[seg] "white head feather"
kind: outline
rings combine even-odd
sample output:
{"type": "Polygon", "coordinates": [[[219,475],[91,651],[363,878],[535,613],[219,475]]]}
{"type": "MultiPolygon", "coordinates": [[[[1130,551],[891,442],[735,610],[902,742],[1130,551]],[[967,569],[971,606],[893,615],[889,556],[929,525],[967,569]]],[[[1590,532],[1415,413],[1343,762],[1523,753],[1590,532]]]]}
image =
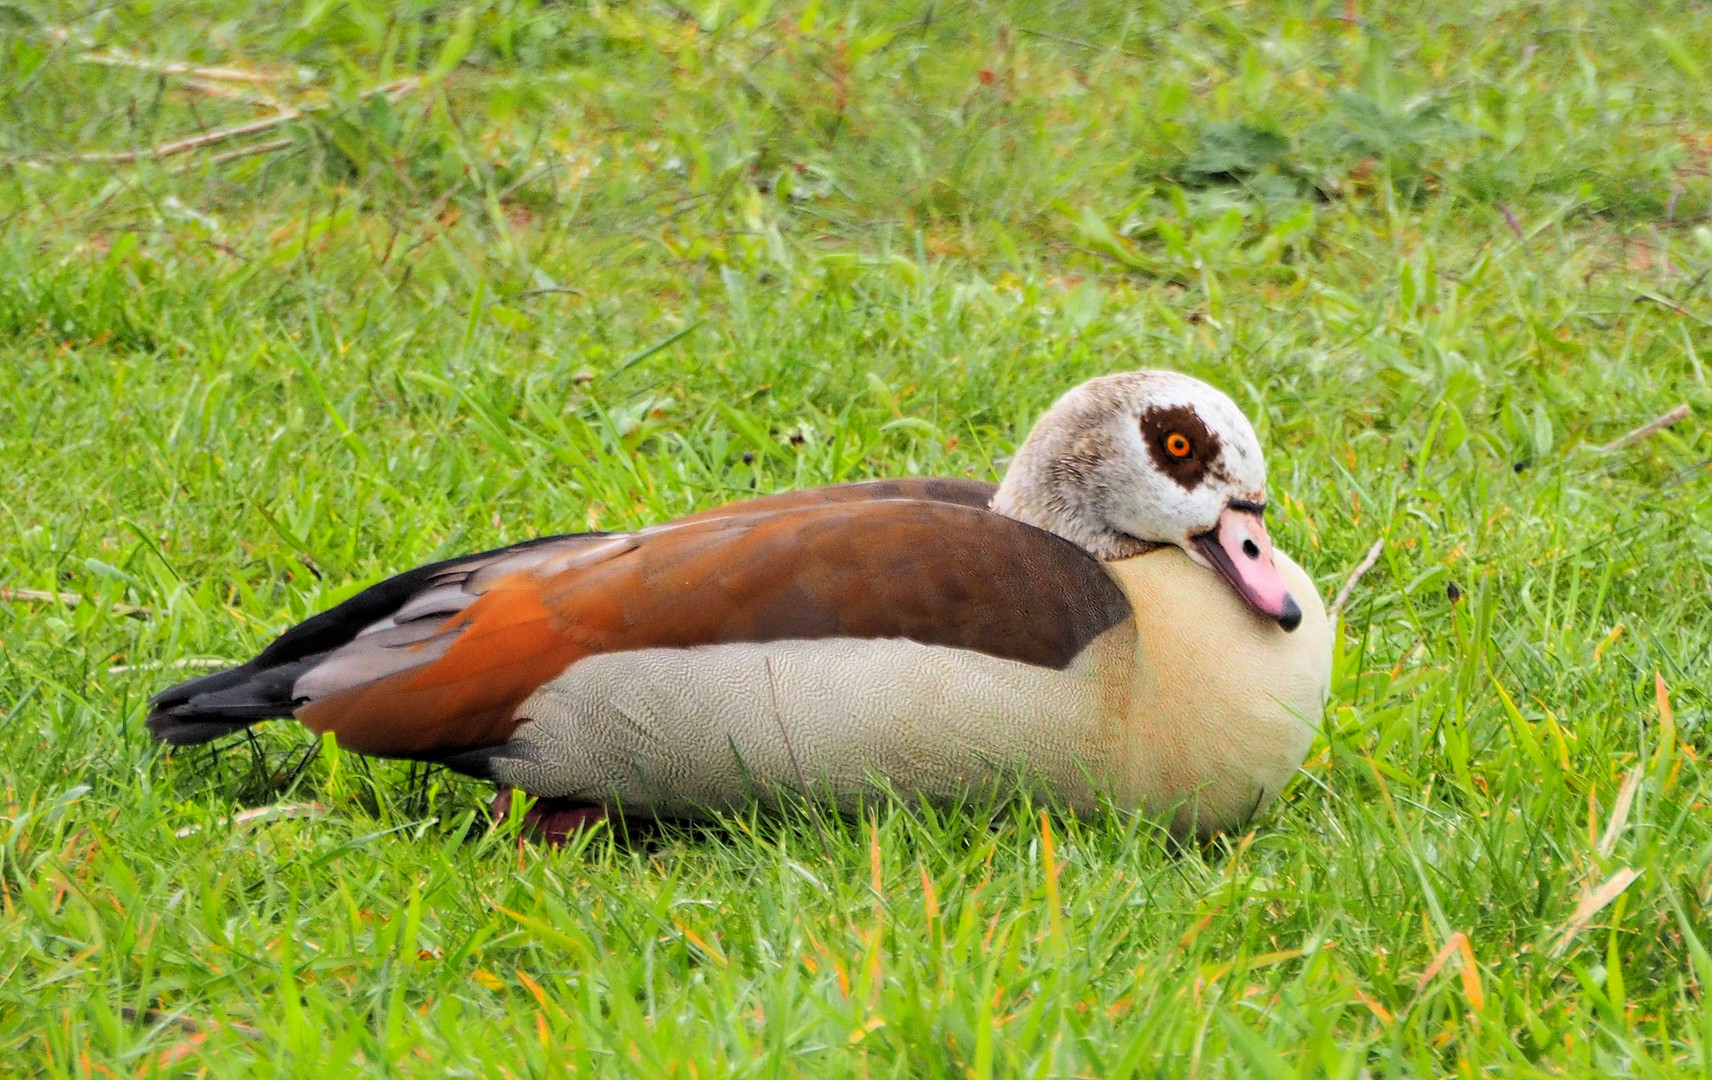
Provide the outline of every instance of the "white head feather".
{"type": "Polygon", "coordinates": [[[1257,508],[1266,502],[1266,466],[1253,426],[1229,396],[1192,377],[1168,371],[1139,371],[1096,378],[1069,391],[1040,419],[1014,457],[992,505],[996,511],[1064,536],[1105,560],[1124,558],[1163,544],[1179,545],[1196,561],[1210,566],[1193,540],[1217,529],[1221,514],[1233,504],[1257,508]],[[1174,434],[1189,442],[1189,456],[1173,455],[1174,434]]]}

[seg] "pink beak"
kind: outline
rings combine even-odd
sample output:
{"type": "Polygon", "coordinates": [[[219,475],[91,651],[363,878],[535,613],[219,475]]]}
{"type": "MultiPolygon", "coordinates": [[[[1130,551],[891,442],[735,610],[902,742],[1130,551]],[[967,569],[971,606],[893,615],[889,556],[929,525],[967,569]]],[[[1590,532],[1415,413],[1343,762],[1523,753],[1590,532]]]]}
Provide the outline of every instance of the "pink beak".
{"type": "Polygon", "coordinates": [[[1231,506],[1222,511],[1214,530],[1192,538],[1195,547],[1226,579],[1247,604],[1263,616],[1275,620],[1286,631],[1293,631],[1301,622],[1302,610],[1289,592],[1274,561],[1272,545],[1260,515],[1256,510],[1231,506]]]}

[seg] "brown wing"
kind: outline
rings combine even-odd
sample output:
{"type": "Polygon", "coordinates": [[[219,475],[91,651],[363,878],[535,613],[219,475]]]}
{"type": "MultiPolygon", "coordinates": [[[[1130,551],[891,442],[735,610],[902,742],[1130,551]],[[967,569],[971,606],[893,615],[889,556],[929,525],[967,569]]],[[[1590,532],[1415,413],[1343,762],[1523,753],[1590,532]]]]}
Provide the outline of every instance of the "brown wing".
{"type": "Polygon", "coordinates": [[[683,523],[611,540],[603,551],[585,551],[568,566],[545,564],[494,581],[474,602],[396,655],[397,645],[356,639],[298,680],[299,718],[316,731],[334,730],[343,746],[378,755],[436,757],[505,741],[516,727],[515,710],[537,689],[586,655],[634,649],[829,637],[904,638],[1061,669],[1093,638],[1130,615],[1123,594],[1091,556],[1059,537],[984,510],[946,503],[885,500],[836,503],[683,523]]]}

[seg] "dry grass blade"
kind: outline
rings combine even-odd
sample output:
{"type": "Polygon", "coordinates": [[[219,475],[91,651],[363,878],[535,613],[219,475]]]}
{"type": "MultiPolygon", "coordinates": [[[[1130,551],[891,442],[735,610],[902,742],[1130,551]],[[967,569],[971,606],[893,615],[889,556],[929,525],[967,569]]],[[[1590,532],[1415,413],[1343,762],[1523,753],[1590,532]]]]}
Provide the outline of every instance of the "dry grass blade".
{"type": "MultiPolygon", "coordinates": [[[[283,106],[276,114],[261,119],[211,130],[144,149],[125,151],[100,152],[71,155],[69,160],[86,163],[128,164],[143,160],[160,160],[272,130],[325,107],[321,105],[300,107],[283,106]]],[[[390,102],[395,102],[417,89],[421,81],[413,76],[366,89],[359,94],[360,99],[382,95],[390,102]]],[[[245,148],[241,152],[222,156],[222,161],[290,146],[293,140],[285,139],[245,148]]]]}
{"type": "Polygon", "coordinates": [[[146,159],[163,159],[242,137],[267,131],[300,118],[303,114],[299,110],[286,108],[273,116],[250,122],[212,130],[147,149],[77,154],[71,160],[86,163],[126,164],[146,159]]]}
{"type": "Polygon", "coordinates": [[[1682,403],[1667,412],[1598,448],[1603,452],[1613,452],[1650,436],[1690,416],[1692,408],[1686,403],[1682,403]]]}
{"type": "MultiPolygon", "coordinates": [[[[0,602],[29,604],[40,603],[55,603],[74,609],[84,602],[84,597],[72,593],[27,589],[0,588],[0,602]]],[[[150,608],[127,604],[112,604],[110,610],[115,614],[136,618],[149,618],[154,614],[150,608]]]]}
{"type": "Polygon", "coordinates": [[[1626,826],[1643,773],[1642,769],[1638,767],[1629,772],[1619,790],[1618,796],[1605,830],[1596,848],[1601,858],[1609,858],[1626,826]]]}
{"type": "MultiPolygon", "coordinates": [[[[253,144],[216,154],[207,159],[208,164],[217,165],[244,158],[270,153],[297,145],[299,140],[287,137],[253,144]]],[[[187,170],[197,167],[197,162],[193,161],[183,167],[187,170]]]]}
{"type": "Polygon", "coordinates": [[[277,110],[282,107],[280,101],[270,94],[261,94],[222,82],[196,78],[184,78],[179,85],[183,87],[211,97],[277,110]]]}
{"type": "Polygon", "coordinates": [[[1374,541],[1361,561],[1353,571],[1337,595],[1329,609],[1328,615],[1335,622],[1357,585],[1376,563],[1384,547],[1385,541],[1383,537],[1374,541]]]}
{"type": "Polygon", "coordinates": [[[289,80],[304,80],[313,76],[313,72],[302,68],[279,70],[240,68],[223,65],[197,65],[179,61],[152,60],[116,47],[96,48],[89,36],[75,34],[65,26],[50,26],[45,28],[46,35],[54,41],[91,50],[76,56],[77,62],[92,65],[119,67],[165,75],[184,76],[198,79],[256,84],[269,84],[289,80]]]}
{"type": "Polygon", "coordinates": [[[294,78],[292,73],[259,71],[219,66],[197,66],[179,62],[157,62],[115,51],[86,54],[78,59],[83,63],[129,68],[167,75],[175,75],[192,79],[265,85],[294,78]]]}
{"type": "MultiPolygon", "coordinates": [[[[328,812],[328,806],[317,802],[307,802],[271,805],[244,811],[227,818],[218,819],[214,824],[220,826],[234,826],[262,820],[285,819],[319,816],[328,812]]],[[[204,826],[194,825],[181,828],[174,833],[176,838],[186,838],[202,831],[204,826]]]]}
{"type": "Polygon", "coordinates": [[[1570,917],[1557,931],[1549,954],[1555,957],[1563,956],[1574,938],[1587,929],[1596,914],[1611,903],[1637,879],[1641,876],[1640,872],[1625,866],[1615,872],[1595,890],[1583,897],[1570,917]]]}
{"type": "Polygon", "coordinates": [[[1413,1010],[1427,988],[1453,958],[1460,958],[1458,971],[1465,998],[1476,1011],[1484,1008],[1485,998],[1471,944],[1465,932],[1458,931],[1451,934],[1418,979],[1413,996],[1404,1010],[1405,1014],[1413,1010]]]}
{"type": "Polygon", "coordinates": [[[110,666],[107,670],[108,675],[119,674],[131,671],[144,671],[194,669],[202,669],[213,670],[237,665],[242,662],[216,658],[185,658],[176,661],[135,664],[123,664],[110,666]]]}

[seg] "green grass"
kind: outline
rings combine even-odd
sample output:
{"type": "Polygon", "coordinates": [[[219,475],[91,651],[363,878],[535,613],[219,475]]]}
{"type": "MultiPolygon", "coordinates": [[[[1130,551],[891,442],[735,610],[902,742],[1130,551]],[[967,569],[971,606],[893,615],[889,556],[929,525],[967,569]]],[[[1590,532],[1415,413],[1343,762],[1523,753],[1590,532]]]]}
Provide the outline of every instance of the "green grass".
{"type": "Polygon", "coordinates": [[[0,1073],[23,1075],[1157,1076],[1702,1075],[1712,1071],[1712,729],[1712,432],[1712,13],[1696,4],[1207,4],[492,0],[482,3],[0,2],[0,470],[0,622],[0,1073]],[[163,753],[142,731],[143,700],[196,658],[244,659],[282,628],[395,569],[544,532],[635,526],[760,491],[916,472],[990,477],[1042,407],[1087,375],[1165,365],[1213,380],[1250,410],[1270,454],[1276,537],[1332,595],[1376,538],[1388,543],[1347,610],[1323,737],[1280,805],[1248,835],[1179,853],[1141,821],[883,805],[822,835],[806,815],[553,851],[485,826],[481,785],[330,753],[278,723],[219,752],[163,753]],[[261,96],[303,110],[298,120],[157,161],[88,161],[271,115],[261,96]],[[1596,447],[1686,400],[1691,418],[1610,454],[1596,447]],[[1564,936],[1579,901],[1629,869],[1639,878],[1564,936]],[[161,72],[170,60],[264,72],[261,84],[161,72]],[[27,601],[16,590],[63,592],[79,604],[27,601]],[[231,817],[267,805],[305,816],[231,817]]]}

